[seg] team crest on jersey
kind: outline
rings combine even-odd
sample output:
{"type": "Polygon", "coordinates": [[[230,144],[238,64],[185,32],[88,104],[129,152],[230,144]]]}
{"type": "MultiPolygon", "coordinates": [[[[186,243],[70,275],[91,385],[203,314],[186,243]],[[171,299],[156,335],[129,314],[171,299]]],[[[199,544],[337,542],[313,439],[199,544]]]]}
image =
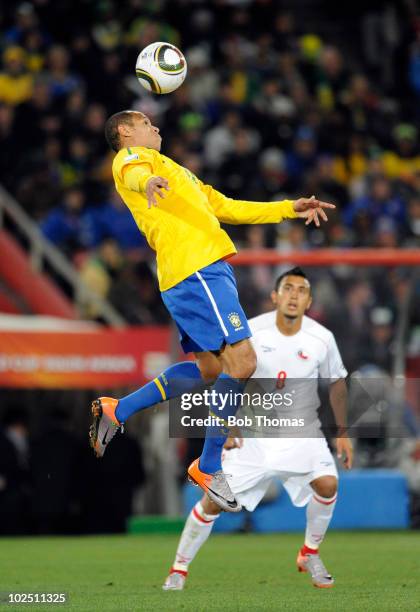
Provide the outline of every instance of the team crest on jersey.
{"type": "Polygon", "coordinates": [[[309,355],[303,350],[301,348],[299,351],[298,349],[297,356],[300,358],[304,360],[308,360],[309,359],[309,355]]]}
{"type": "Polygon", "coordinates": [[[243,327],[242,324],[241,320],[238,313],[234,312],[233,312],[228,315],[228,318],[230,322],[235,329],[235,331],[237,331],[243,327]]]}

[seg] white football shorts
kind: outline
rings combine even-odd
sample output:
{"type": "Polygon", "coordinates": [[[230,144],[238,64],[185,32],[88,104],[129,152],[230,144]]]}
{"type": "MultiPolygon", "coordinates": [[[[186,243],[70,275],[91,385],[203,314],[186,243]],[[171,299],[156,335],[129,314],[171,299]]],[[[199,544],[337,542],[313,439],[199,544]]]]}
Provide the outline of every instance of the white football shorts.
{"type": "Polygon", "coordinates": [[[338,480],[338,474],[335,462],[324,437],[317,438],[297,438],[291,439],[279,438],[244,438],[242,447],[223,452],[222,463],[225,474],[232,476],[227,478],[229,485],[236,497],[247,510],[253,511],[264,496],[273,478],[277,478],[281,480],[293,504],[300,507],[308,503],[313,493],[310,482],[322,476],[335,476],[338,480]]]}

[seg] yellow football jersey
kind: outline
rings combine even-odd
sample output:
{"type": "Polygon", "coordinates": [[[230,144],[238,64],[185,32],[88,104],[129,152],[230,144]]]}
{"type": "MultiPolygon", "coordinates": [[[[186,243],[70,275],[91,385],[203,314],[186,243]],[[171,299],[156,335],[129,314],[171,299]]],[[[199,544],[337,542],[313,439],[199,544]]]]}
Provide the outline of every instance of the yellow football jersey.
{"type": "Polygon", "coordinates": [[[132,147],[120,150],[114,158],[112,169],[117,191],[130,210],[140,230],[157,256],[158,278],[161,292],[167,290],[202,268],[236,253],[235,247],[228,235],[220,226],[220,222],[231,224],[242,224],[277,223],[287,218],[293,218],[297,216],[293,208],[293,201],[264,203],[234,200],[225,196],[208,185],[203,184],[195,175],[169,158],[155,150],[142,147],[132,147]],[[163,190],[164,198],[156,196],[157,206],[148,207],[145,191],[146,182],[154,175],[168,179],[169,191],[163,190]]]}

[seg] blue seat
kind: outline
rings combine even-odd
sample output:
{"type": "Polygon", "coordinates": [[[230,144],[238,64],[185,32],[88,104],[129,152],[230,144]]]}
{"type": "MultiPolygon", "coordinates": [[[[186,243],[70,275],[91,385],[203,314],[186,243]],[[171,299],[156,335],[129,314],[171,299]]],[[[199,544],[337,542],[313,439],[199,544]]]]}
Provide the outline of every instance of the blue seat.
{"type": "MultiPolygon", "coordinates": [[[[336,529],[401,529],[409,527],[409,500],[407,484],[405,476],[396,470],[376,469],[366,469],[340,473],[339,495],[331,526],[336,529]]],[[[215,525],[214,531],[227,533],[243,529],[248,521],[253,532],[275,532],[302,531],[305,527],[306,517],[305,508],[297,508],[293,506],[285,490],[280,488],[279,496],[272,502],[260,504],[253,513],[242,512],[237,514],[222,513],[215,525]]],[[[187,515],[202,495],[201,489],[188,484],[183,489],[184,510],[187,515]]]]}
{"type": "MultiPolygon", "coordinates": [[[[409,501],[407,484],[405,476],[396,470],[387,470],[383,469],[373,470],[366,469],[347,472],[340,472],[339,495],[331,525],[334,529],[394,529],[407,528],[409,524],[409,501]]],[[[258,532],[287,531],[299,531],[305,528],[306,513],[304,508],[297,508],[293,506],[286,492],[282,490],[278,498],[273,502],[259,506],[251,515],[251,522],[252,530],[258,532]]]]}

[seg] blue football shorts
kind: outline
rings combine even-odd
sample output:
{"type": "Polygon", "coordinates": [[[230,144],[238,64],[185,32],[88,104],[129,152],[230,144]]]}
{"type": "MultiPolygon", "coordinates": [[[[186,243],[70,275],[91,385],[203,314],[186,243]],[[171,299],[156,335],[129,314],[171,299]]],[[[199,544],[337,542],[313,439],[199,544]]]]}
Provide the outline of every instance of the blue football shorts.
{"type": "Polygon", "coordinates": [[[185,353],[208,351],[218,351],[226,344],[233,344],[239,341],[252,336],[245,314],[240,304],[233,269],[226,261],[220,260],[194,273],[173,287],[161,293],[164,303],[176,324],[180,333],[180,342],[185,353]]]}

